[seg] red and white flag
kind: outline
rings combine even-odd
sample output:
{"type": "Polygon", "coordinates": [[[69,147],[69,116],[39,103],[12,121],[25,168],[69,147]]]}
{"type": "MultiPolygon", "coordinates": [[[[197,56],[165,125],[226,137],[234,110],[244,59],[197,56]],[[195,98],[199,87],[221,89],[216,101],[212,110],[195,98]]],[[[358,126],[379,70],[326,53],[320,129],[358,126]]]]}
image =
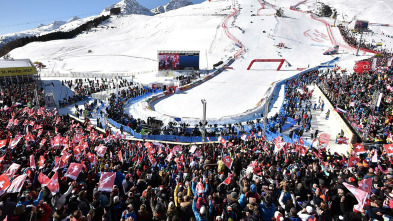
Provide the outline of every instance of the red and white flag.
{"type": "Polygon", "coordinates": [[[348,162],[348,167],[355,167],[358,162],[360,161],[359,158],[352,156],[353,157],[349,157],[348,162]]]}
{"type": "Polygon", "coordinates": [[[102,145],[98,146],[95,148],[95,150],[97,154],[97,156],[102,157],[104,157],[107,147],[102,145]]]}
{"type": "Polygon", "coordinates": [[[5,174],[10,178],[17,172],[20,167],[20,165],[15,163],[14,163],[10,165],[5,174]]]}
{"type": "Polygon", "coordinates": [[[226,140],[225,139],[221,137],[219,140],[220,143],[224,146],[226,146],[226,140]]]}
{"type": "Polygon", "coordinates": [[[39,165],[39,169],[40,169],[44,168],[45,163],[45,159],[43,155],[40,156],[39,165]]]}
{"type": "Polygon", "coordinates": [[[247,136],[248,135],[244,134],[242,135],[241,136],[241,140],[246,141],[247,140],[247,136]]]}
{"type": "Polygon", "coordinates": [[[230,169],[231,169],[232,163],[232,159],[228,156],[227,156],[223,158],[223,163],[230,169]]]}
{"type": "Polygon", "coordinates": [[[91,153],[87,153],[87,156],[89,161],[91,165],[95,165],[97,163],[97,159],[96,155],[91,153]]]}
{"type": "Polygon", "coordinates": [[[319,137],[318,142],[319,140],[319,145],[322,146],[320,145],[325,145],[327,146],[330,140],[330,135],[326,133],[322,133],[319,137]]]}
{"type": "Polygon", "coordinates": [[[47,185],[47,183],[48,183],[52,180],[50,179],[41,171],[38,177],[38,181],[39,181],[42,187],[47,185]]]}
{"type": "Polygon", "coordinates": [[[3,140],[0,140],[0,148],[6,147],[7,143],[7,139],[3,140]]]}
{"type": "Polygon", "coordinates": [[[153,146],[151,142],[150,144],[147,140],[144,145],[147,149],[149,149],[153,148],[153,146]]]}
{"type": "Polygon", "coordinates": [[[26,174],[22,175],[21,175],[14,179],[11,184],[6,191],[8,193],[19,193],[21,190],[28,175],[26,174]]]}
{"type": "Polygon", "coordinates": [[[148,158],[150,162],[153,166],[156,166],[157,162],[155,158],[153,156],[149,155],[148,158]]]}
{"type": "Polygon", "coordinates": [[[353,151],[357,154],[361,154],[366,152],[366,151],[362,143],[355,143],[357,144],[353,144],[353,151]]]}
{"type": "Polygon", "coordinates": [[[98,191],[112,192],[110,191],[112,191],[115,180],[116,174],[115,172],[102,172],[101,175],[99,182],[98,191]]]}
{"type": "Polygon", "coordinates": [[[166,160],[170,162],[173,156],[173,154],[171,151],[166,158],[166,160]]]}
{"type": "Polygon", "coordinates": [[[344,182],[343,184],[355,197],[357,199],[360,206],[363,207],[365,202],[368,195],[368,193],[367,192],[362,190],[362,189],[357,188],[354,186],[344,182]]]}
{"type": "Polygon", "coordinates": [[[139,142],[137,142],[136,145],[139,149],[140,148],[142,147],[142,144],[139,142]]]}
{"type": "Polygon", "coordinates": [[[50,180],[51,181],[46,184],[47,188],[51,191],[52,195],[55,195],[58,191],[59,193],[59,186],[58,177],[58,173],[57,170],[50,180]]]}
{"type": "Polygon", "coordinates": [[[305,146],[304,145],[304,141],[300,136],[299,138],[299,145],[305,146]]]}
{"type": "Polygon", "coordinates": [[[383,144],[384,148],[389,156],[392,156],[393,154],[393,144],[384,144],[384,146],[383,144]]]}
{"type": "Polygon", "coordinates": [[[70,179],[76,180],[78,176],[82,169],[82,164],[76,163],[71,163],[65,175],[63,176],[67,177],[72,178],[70,179]]]}
{"type": "Polygon", "coordinates": [[[30,168],[35,169],[36,169],[35,160],[34,159],[34,155],[32,155],[34,154],[30,155],[30,168]]]}
{"type": "Polygon", "coordinates": [[[45,144],[46,140],[46,138],[43,138],[40,143],[40,147],[41,147],[45,144]]]}
{"type": "Polygon", "coordinates": [[[12,149],[14,149],[20,141],[21,140],[23,136],[21,135],[16,135],[12,140],[10,143],[9,147],[12,149]]]}
{"type": "Polygon", "coordinates": [[[9,179],[7,175],[6,174],[2,174],[1,176],[0,174],[0,196],[5,193],[6,190],[10,185],[11,184],[9,179]]]}
{"type": "Polygon", "coordinates": [[[231,180],[231,177],[234,176],[230,173],[228,173],[228,177],[222,182],[222,184],[229,185],[231,180]]]}
{"type": "Polygon", "coordinates": [[[301,145],[296,145],[296,149],[294,150],[299,151],[299,154],[303,156],[305,156],[307,153],[307,148],[301,145]]]}
{"type": "Polygon", "coordinates": [[[364,179],[359,182],[359,189],[361,189],[366,192],[368,193],[372,192],[371,191],[373,180],[373,178],[367,178],[369,179],[364,179]]]}
{"type": "Polygon", "coordinates": [[[182,151],[182,147],[180,145],[176,145],[173,149],[173,150],[175,153],[178,152],[182,151]]]}

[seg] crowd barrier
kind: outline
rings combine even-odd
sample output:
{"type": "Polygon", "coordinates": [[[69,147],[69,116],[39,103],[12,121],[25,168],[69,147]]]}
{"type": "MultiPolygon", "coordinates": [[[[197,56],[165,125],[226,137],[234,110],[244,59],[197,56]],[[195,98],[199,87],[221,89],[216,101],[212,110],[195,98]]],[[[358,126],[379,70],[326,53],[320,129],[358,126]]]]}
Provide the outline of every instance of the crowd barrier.
{"type": "MultiPolygon", "coordinates": [[[[123,130],[138,139],[159,140],[190,143],[193,142],[201,142],[203,137],[189,137],[185,136],[169,135],[142,135],[125,125],[122,125],[116,122],[112,119],[108,119],[109,123],[110,123],[117,128],[123,127],[123,130]]],[[[282,85],[288,81],[299,76],[304,73],[315,70],[317,70],[322,66],[316,66],[316,67],[305,70],[295,75],[280,81],[281,82],[275,82],[272,86],[273,90],[267,92],[268,96],[268,100],[272,101],[277,99],[282,85]]],[[[270,142],[278,136],[282,136],[284,141],[291,143],[294,143],[298,141],[288,137],[282,134],[277,132],[273,133],[267,130],[265,136],[270,142]]],[[[190,85],[187,85],[181,88],[181,90],[186,90],[191,88],[204,82],[212,77],[216,76],[217,74],[221,73],[222,69],[220,70],[202,80],[194,82],[190,85]]],[[[146,103],[151,103],[169,95],[171,95],[165,92],[156,90],[158,94],[150,98],[146,103]]],[[[294,119],[289,118],[286,123],[282,126],[282,130],[288,129],[296,124],[294,119]]],[[[137,97],[129,100],[127,104],[131,102],[139,100],[151,96],[155,92],[149,92],[144,94],[142,98],[137,97]]],[[[252,129],[245,124],[244,131],[249,134],[252,129]]],[[[229,137],[225,136],[223,138],[227,140],[227,138],[235,137],[239,137],[243,134],[237,134],[229,137]]],[[[218,137],[209,137],[210,141],[218,141],[218,137]]],[[[305,140],[305,145],[310,147],[311,143],[310,142],[305,140]]],[[[284,114],[284,107],[282,106],[279,112],[284,114]]],[[[336,58],[326,63],[330,63],[339,60],[336,58]]],[[[255,126],[259,126],[263,129],[263,124],[256,124],[255,126]]],[[[269,108],[269,112],[273,104],[273,102],[271,102],[269,108]]],[[[266,103],[266,102],[262,106],[263,111],[266,103]]]]}

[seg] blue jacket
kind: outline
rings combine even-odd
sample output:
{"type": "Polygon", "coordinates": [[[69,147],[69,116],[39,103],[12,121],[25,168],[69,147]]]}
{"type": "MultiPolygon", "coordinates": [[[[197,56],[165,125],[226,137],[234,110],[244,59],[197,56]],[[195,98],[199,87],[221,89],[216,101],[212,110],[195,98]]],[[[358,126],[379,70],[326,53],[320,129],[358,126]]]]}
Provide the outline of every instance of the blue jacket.
{"type": "Polygon", "coordinates": [[[261,213],[261,217],[263,221],[270,221],[274,215],[274,214],[277,209],[277,207],[272,203],[270,207],[264,204],[264,202],[263,201],[260,205],[259,203],[259,209],[261,213]]]}
{"type": "Polygon", "coordinates": [[[201,217],[199,212],[196,207],[196,200],[193,200],[192,209],[195,217],[197,221],[207,221],[207,220],[206,216],[201,217]]]}

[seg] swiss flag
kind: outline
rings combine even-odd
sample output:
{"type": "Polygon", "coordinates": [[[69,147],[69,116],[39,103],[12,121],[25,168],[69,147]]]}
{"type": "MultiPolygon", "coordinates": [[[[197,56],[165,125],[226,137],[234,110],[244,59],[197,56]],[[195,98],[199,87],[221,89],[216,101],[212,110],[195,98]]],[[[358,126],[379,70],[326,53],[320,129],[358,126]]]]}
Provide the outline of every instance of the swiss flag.
{"type": "Polygon", "coordinates": [[[52,180],[50,179],[46,176],[46,175],[42,173],[42,170],[39,175],[38,180],[41,184],[42,187],[47,185],[47,183],[48,183],[52,180]]]}
{"type": "Polygon", "coordinates": [[[142,146],[141,142],[137,142],[136,145],[138,148],[141,148],[142,146]]]}
{"type": "Polygon", "coordinates": [[[47,188],[51,191],[52,195],[55,195],[58,191],[59,193],[59,186],[58,177],[58,173],[57,170],[50,180],[51,181],[46,184],[47,188]]]}
{"type": "Polygon", "coordinates": [[[40,143],[40,147],[41,147],[45,144],[46,140],[46,138],[43,138],[40,143]]]}
{"type": "Polygon", "coordinates": [[[299,139],[299,145],[304,146],[304,141],[300,136],[299,139]]]}
{"type": "Polygon", "coordinates": [[[384,148],[389,156],[392,156],[393,154],[393,144],[384,144],[384,146],[383,144],[384,148]]]}
{"type": "Polygon", "coordinates": [[[233,143],[232,142],[228,142],[228,148],[232,147],[233,145],[233,143]]]}
{"type": "Polygon", "coordinates": [[[157,163],[156,159],[152,156],[150,155],[148,156],[149,160],[154,167],[157,163]]]}
{"type": "Polygon", "coordinates": [[[63,176],[67,177],[72,178],[70,179],[76,180],[78,176],[82,169],[82,164],[76,163],[71,163],[65,175],[63,176]]]}
{"type": "Polygon", "coordinates": [[[89,160],[91,165],[95,165],[97,163],[97,159],[96,155],[91,153],[87,153],[88,160],[89,160]]]}
{"type": "Polygon", "coordinates": [[[367,178],[369,179],[364,179],[359,182],[359,189],[361,189],[366,192],[369,193],[371,192],[372,182],[373,184],[373,178],[367,178]]]}
{"type": "Polygon", "coordinates": [[[348,163],[348,167],[352,167],[356,166],[356,164],[360,161],[359,158],[352,156],[353,157],[349,157],[348,163]]]}
{"type": "Polygon", "coordinates": [[[0,140],[0,148],[6,147],[7,143],[7,139],[3,140],[0,140]]]}
{"type": "Polygon", "coordinates": [[[180,145],[176,145],[173,149],[174,152],[175,150],[175,153],[178,152],[182,151],[182,147],[180,145]]]}
{"type": "Polygon", "coordinates": [[[154,148],[151,148],[148,150],[148,154],[151,155],[152,155],[156,152],[154,148]]]}
{"type": "Polygon", "coordinates": [[[231,177],[234,176],[230,173],[228,173],[228,177],[222,182],[222,184],[229,185],[231,180],[231,177]]]}
{"type": "Polygon", "coordinates": [[[9,177],[11,177],[17,172],[20,167],[20,165],[15,163],[14,163],[10,165],[5,174],[9,177]]]}
{"type": "Polygon", "coordinates": [[[53,145],[55,146],[59,146],[60,145],[61,137],[60,135],[59,135],[55,137],[53,141],[53,145]]]}
{"type": "Polygon", "coordinates": [[[361,154],[366,152],[366,150],[364,148],[363,144],[359,143],[355,143],[357,144],[353,144],[353,149],[356,154],[361,154]]]}
{"type": "Polygon", "coordinates": [[[223,163],[230,169],[231,169],[232,163],[232,159],[228,156],[227,156],[223,158],[223,163]]]}
{"type": "Polygon", "coordinates": [[[303,156],[305,156],[307,153],[307,148],[301,145],[296,145],[296,150],[300,152],[298,153],[303,156]]]}
{"type": "Polygon", "coordinates": [[[150,143],[146,141],[144,145],[147,149],[149,149],[153,148],[153,145],[150,143]]]}
{"type": "Polygon", "coordinates": [[[34,159],[34,155],[32,155],[34,154],[30,155],[30,168],[35,169],[36,169],[36,167],[34,159]]]}
{"type": "Polygon", "coordinates": [[[6,174],[2,174],[1,176],[0,174],[0,194],[1,196],[4,192],[5,194],[5,191],[10,185],[11,184],[9,179],[7,175],[6,174]]]}
{"type": "Polygon", "coordinates": [[[225,139],[221,137],[219,140],[219,141],[224,147],[226,144],[226,140],[225,139]]]}
{"type": "Polygon", "coordinates": [[[112,191],[115,180],[116,174],[115,172],[102,172],[101,175],[99,182],[98,191],[112,192],[110,191],[112,191]]]}
{"type": "Polygon", "coordinates": [[[362,190],[362,189],[357,188],[354,186],[344,182],[343,184],[355,197],[357,199],[360,206],[363,207],[368,194],[367,192],[362,190]]]}
{"type": "Polygon", "coordinates": [[[102,145],[98,146],[95,148],[95,152],[96,151],[98,156],[100,157],[104,157],[107,147],[102,145]]]}
{"type": "Polygon", "coordinates": [[[40,157],[39,164],[39,169],[40,169],[44,168],[45,160],[44,156],[41,155],[40,157]]]}
{"type": "Polygon", "coordinates": [[[40,129],[37,134],[37,137],[40,137],[43,133],[43,129],[40,129]]]}
{"type": "Polygon", "coordinates": [[[16,135],[12,140],[9,146],[11,149],[14,149],[20,141],[21,140],[23,136],[21,135],[16,135]]]}
{"type": "Polygon", "coordinates": [[[75,146],[73,149],[73,151],[74,157],[78,157],[81,153],[81,148],[80,150],[79,146],[75,146]]]}
{"type": "Polygon", "coordinates": [[[23,174],[25,175],[21,175],[14,179],[11,184],[8,188],[6,192],[9,193],[18,193],[20,192],[27,177],[27,174],[23,174]]]}

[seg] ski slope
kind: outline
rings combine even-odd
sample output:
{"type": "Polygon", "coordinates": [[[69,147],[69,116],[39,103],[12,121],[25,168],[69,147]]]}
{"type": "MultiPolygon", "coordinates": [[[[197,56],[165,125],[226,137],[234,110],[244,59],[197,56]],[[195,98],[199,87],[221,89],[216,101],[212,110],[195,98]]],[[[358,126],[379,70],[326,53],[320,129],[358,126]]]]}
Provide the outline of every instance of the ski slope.
{"type": "MultiPolygon", "coordinates": [[[[137,73],[134,80],[146,84],[159,81],[157,75],[157,50],[200,50],[200,69],[211,69],[214,63],[236,57],[236,61],[230,66],[234,69],[229,69],[208,81],[189,90],[165,98],[154,104],[153,111],[138,110],[134,107],[129,107],[129,111],[134,117],[145,119],[150,116],[161,116],[168,120],[177,117],[199,121],[202,114],[201,99],[207,99],[207,119],[219,122],[220,119],[241,115],[252,109],[265,97],[267,89],[275,82],[283,80],[298,73],[297,68],[313,67],[337,57],[323,55],[324,51],[336,44],[340,44],[339,65],[351,69],[356,60],[367,58],[372,55],[363,53],[359,56],[354,55],[354,49],[346,45],[337,28],[329,27],[333,19],[316,19],[304,12],[313,7],[313,1],[305,1],[298,5],[299,0],[278,1],[268,0],[273,6],[260,0],[212,0],[153,16],[137,15],[114,16],[100,26],[73,39],[44,42],[35,42],[14,50],[9,54],[15,58],[29,58],[34,61],[42,61],[48,68],[43,72],[55,76],[60,73],[76,77],[81,73],[99,73],[104,74],[125,73],[130,76],[137,73]],[[251,70],[245,70],[252,60],[264,58],[272,59],[287,59],[282,71],[275,71],[278,63],[255,63],[251,70]],[[285,17],[274,16],[277,8],[283,8],[285,17]],[[300,11],[290,10],[290,7],[297,4],[300,11]],[[280,43],[285,43],[285,48],[275,47],[280,43]]],[[[362,1],[363,6],[362,10],[353,2],[347,5],[344,0],[333,0],[330,5],[338,7],[339,13],[350,12],[352,16],[359,14],[374,3],[362,1]]],[[[389,6],[383,11],[379,2],[377,10],[385,15],[390,13],[389,6]]],[[[392,5],[386,1],[381,1],[385,4],[392,5]]]]}

